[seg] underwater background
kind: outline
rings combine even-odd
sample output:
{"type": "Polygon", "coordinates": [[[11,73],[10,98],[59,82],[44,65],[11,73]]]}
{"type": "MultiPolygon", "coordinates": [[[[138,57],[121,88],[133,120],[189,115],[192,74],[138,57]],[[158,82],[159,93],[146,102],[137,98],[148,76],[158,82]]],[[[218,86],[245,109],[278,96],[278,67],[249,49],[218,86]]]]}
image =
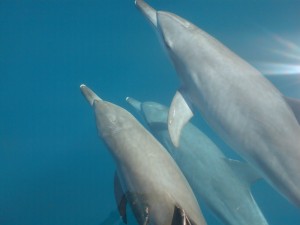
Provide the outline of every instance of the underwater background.
{"type": "MultiPolygon", "coordinates": [[[[141,119],[125,101],[126,96],[133,97],[141,101],[155,101],[169,105],[179,84],[176,73],[161,47],[152,28],[135,6],[132,0],[0,0],[0,197],[0,225],[95,225],[122,224],[117,213],[113,190],[114,163],[106,147],[98,137],[93,112],[79,91],[79,84],[84,83],[94,90],[102,98],[125,108],[141,119]]],[[[147,0],[155,9],[173,12],[189,20],[215,37],[239,55],[266,74],[285,95],[300,98],[300,0],[155,0],[147,0]]],[[[252,186],[252,193],[270,225],[300,225],[300,211],[267,185],[265,181],[259,181],[252,186]]],[[[209,225],[222,224],[201,204],[202,211],[209,225]]],[[[229,149],[225,153],[228,157],[239,158],[229,149]]],[[[128,224],[136,224],[131,214],[128,224]]]]}

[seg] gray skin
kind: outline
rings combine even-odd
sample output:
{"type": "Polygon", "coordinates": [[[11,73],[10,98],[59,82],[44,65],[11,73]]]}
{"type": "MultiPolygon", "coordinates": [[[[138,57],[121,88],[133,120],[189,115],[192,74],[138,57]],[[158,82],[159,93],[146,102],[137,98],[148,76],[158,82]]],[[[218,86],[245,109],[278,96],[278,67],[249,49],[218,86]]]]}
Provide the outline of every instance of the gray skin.
{"type": "Polygon", "coordinates": [[[227,159],[213,142],[202,132],[189,122],[183,129],[181,134],[179,147],[175,148],[172,144],[168,131],[168,108],[158,103],[152,102],[140,102],[132,98],[127,98],[127,100],[142,116],[146,122],[152,133],[165,147],[174,159],[186,177],[196,196],[204,200],[207,205],[211,210],[224,224],[233,225],[267,225],[267,222],[252,196],[250,192],[250,184],[258,178],[257,173],[248,165],[239,161],[227,159]]]}
{"type": "Polygon", "coordinates": [[[247,161],[257,168],[266,180],[292,203],[299,207],[300,203],[300,127],[293,112],[277,89],[254,68],[214,38],[188,21],[174,14],[155,10],[141,0],[136,0],[137,6],[156,28],[181,81],[181,86],[171,105],[168,121],[170,135],[175,130],[179,131],[172,140],[174,144],[178,143],[180,131],[184,124],[192,115],[190,111],[190,105],[195,106],[201,113],[203,117],[213,130],[233,149],[247,161]],[[178,124],[176,115],[184,115],[185,120],[182,124],[178,124]]]}
{"type": "MultiPolygon", "coordinates": [[[[190,187],[182,173],[172,158],[158,141],[126,110],[118,106],[100,99],[94,92],[84,85],[81,85],[81,91],[88,101],[92,106],[94,110],[98,132],[108,147],[117,167],[117,173],[121,183],[122,188],[137,220],[140,225],[173,225],[172,222],[175,206],[181,209],[190,222],[189,225],[205,225],[206,223],[202,215],[196,199],[190,187]]],[[[176,225],[183,225],[183,221],[181,222],[177,221],[176,225]]]]}

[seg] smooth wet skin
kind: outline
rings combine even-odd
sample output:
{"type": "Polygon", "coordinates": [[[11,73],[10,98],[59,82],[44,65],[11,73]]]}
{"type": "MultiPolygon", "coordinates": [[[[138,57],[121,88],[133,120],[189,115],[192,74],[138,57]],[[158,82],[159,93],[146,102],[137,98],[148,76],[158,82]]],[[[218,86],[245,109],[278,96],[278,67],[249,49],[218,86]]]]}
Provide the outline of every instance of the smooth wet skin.
{"type": "Polygon", "coordinates": [[[129,203],[137,220],[140,225],[206,225],[195,197],[187,181],[174,161],[161,144],[126,110],[109,102],[104,101],[97,96],[94,92],[84,85],[81,85],[81,91],[93,108],[95,113],[97,128],[99,134],[107,145],[115,161],[117,168],[117,175],[115,179],[115,193],[116,197],[120,197],[121,202],[116,198],[120,213],[126,223],[126,202],[129,203]]]}
{"type": "Polygon", "coordinates": [[[177,149],[172,145],[170,137],[168,133],[168,108],[158,103],[152,102],[140,102],[132,98],[127,98],[127,100],[138,112],[146,122],[152,133],[165,147],[174,159],[188,180],[196,196],[204,200],[207,205],[223,224],[234,225],[247,225],[251,224],[260,225],[267,225],[267,222],[252,196],[250,190],[250,186],[255,180],[259,178],[255,170],[245,163],[238,161],[226,158],[214,143],[202,132],[190,123],[185,126],[181,135],[180,145],[177,149]]]}
{"type": "Polygon", "coordinates": [[[199,28],[182,18],[171,13],[157,11],[149,13],[150,7],[145,7],[146,3],[139,0],[136,5],[150,21],[156,21],[156,28],[181,81],[181,85],[171,105],[169,115],[169,130],[172,141],[175,145],[179,144],[180,131],[184,125],[193,114],[190,109],[191,104],[200,111],[203,117],[212,128],[228,145],[259,170],[262,175],[271,185],[291,202],[300,207],[300,127],[294,113],[279,91],[254,68],[214,38],[199,28]],[[148,18],[154,14],[157,18],[148,18]]]}

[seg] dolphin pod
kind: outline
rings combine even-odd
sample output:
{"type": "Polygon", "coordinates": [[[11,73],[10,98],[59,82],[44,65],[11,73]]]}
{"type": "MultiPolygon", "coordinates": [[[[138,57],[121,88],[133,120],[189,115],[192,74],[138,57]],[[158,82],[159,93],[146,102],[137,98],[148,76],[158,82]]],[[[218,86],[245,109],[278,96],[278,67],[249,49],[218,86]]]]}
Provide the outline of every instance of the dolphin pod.
{"type": "Polygon", "coordinates": [[[172,158],[160,143],[126,110],[109,102],[104,101],[85,85],[80,85],[81,92],[94,110],[98,132],[108,147],[117,167],[117,172],[115,178],[115,196],[119,212],[125,223],[127,222],[126,211],[126,204],[129,203],[138,223],[142,225],[205,225],[206,223],[202,215],[196,199],[189,185],[184,176],[172,158]]]}
{"type": "Polygon", "coordinates": [[[177,147],[179,143],[181,130],[193,115],[193,106],[199,110],[203,117],[210,126],[226,143],[259,171],[268,183],[295,205],[300,207],[300,127],[297,120],[299,112],[299,102],[284,98],[278,90],[254,68],[214,38],[190,22],[172,13],[161,11],[157,11],[141,0],[136,0],[136,5],[155,27],[174,66],[181,82],[181,86],[176,93],[172,101],[168,116],[168,128],[172,142],[177,147]]]}
{"type": "Polygon", "coordinates": [[[182,132],[180,140],[180,145],[177,149],[172,145],[167,126],[168,108],[156,102],[140,102],[132,98],[127,98],[127,102],[133,106],[143,118],[153,134],[165,147],[174,159],[186,177],[197,197],[203,199],[212,212],[225,224],[234,225],[247,225],[251,224],[260,225],[267,225],[267,222],[252,196],[250,192],[250,184],[260,177],[256,171],[245,163],[239,161],[226,158],[214,143],[202,132],[190,123],[187,123],[182,132]]]}

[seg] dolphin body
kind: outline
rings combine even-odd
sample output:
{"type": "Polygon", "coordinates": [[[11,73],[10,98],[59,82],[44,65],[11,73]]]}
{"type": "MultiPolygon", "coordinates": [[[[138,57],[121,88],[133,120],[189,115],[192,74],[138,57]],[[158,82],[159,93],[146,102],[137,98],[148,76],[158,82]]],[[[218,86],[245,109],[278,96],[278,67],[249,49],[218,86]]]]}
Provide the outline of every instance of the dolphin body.
{"type": "Polygon", "coordinates": [[[172,158],[158,141],[126,110],[109,102],[104,101],[97,96],[94,92],[84,85],[81,85],[81,91],[94,110],[96,118],[97,129],[99,134],[107,145],[116,163],[117,169],[117,174],[115,178],[115,195],[119,211],[125,223],[127,222],[126,215],[126,203],[129,202],[137,221],[141,225],[205,225],[206,223],[202,215],[196,199],[191,189],[184,176],[172,158]]]}
{"type": "Polygon", "coordinates": [[[202,198],[211,210],[224,224],[233,225],[247,225],[251,224],[260,225],[267,225],[268,223],[257,205],[250,192],[250,184],[260,177],[255,170],[248,165],[239,161],[226,158],[214,143],[202,132],[189,122],[183,129],[181,134],[179,147],[175,148],[172,144],[168,131],[168,108],[158,103],[152,102],[140,102],[132,98],[127,98],[127,100],[143,117],[150,129],[152,133],[165,147],[174,159],[188,180],[196,196],[202,198]]]}
{"type": "Polygon", "coordinates": [[[193,115],[192,106],[196,107],[210,126],[228,145],[259,170],[265,179],[291,202],[300,207],[300,127],[296,120],[297,112],[300,113],[299,101],[291,101],[285,99],[275,87],[254,68],[214,38],[188,21],[172,13],[161,11],[157,11],[141,0],[136,0],[136,5],[155,27],[176,70],[181,82],[181,86],[173,98],[168,117],[168,127],[171,139],[175,146],[178,146],[181,129],[193,115]]]}

